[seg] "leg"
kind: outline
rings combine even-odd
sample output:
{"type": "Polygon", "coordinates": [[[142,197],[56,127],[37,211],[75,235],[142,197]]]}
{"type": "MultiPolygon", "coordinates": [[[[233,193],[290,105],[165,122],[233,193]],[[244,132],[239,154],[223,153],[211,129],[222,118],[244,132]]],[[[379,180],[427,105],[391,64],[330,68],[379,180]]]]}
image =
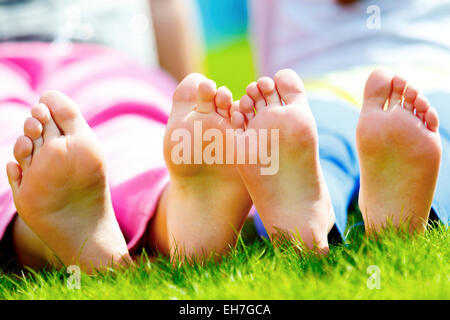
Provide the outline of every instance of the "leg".
{"type": "Polygon", "coordinates": [[[405,80],[397,76],[393,76],[382,70],[377,70],[371,74],[366,84],[364,96],[364,102],[356,132],[358,154],[361,167],[361,183],[359,199],[359,203],[366,227],[367,232],[378,232],[391,222],[397,228],[408,224],[410,231],[424,232],[427,223],[437,181],[441,157],[441,143],[438,131],[439,120],[436,112],[429,104],[425,97],[418,92],[414,87],[408,86],[405,80]],[[386,102],[388,107],[384,109],[386,102]]]}
{"type": "MultiPolygon", "coordinates": [[[[235,127],[245,129],[246,133],[256,129],[279,130],[279,171],[268,175],[263,175],[261,170],[265,165],[260,161],[255,165],[250,164],[238,165],[239,171],[269,235],[273,240],[281,232],[296,240],[302,240],[308,249],[315,249],[319,252],[323,253],[328,251],[327,235],[334,223],[334,214],[329,195],[319,162],[318,141],[316,125],[307,101],[302,82],[292,70],[282,70],[275,75],[274,80],[267,78],[262,78],[255,84],[251,84],[247,89],[248,95],[243,97],[240,102],[240,111],[233,114],[235,127]]],[[[245,139],[245,133],[237,139],[245,139]]],[[[270,146],[274,143],[271,139],[270,146]]],[[[248,150],[249,155],[253,151],[248,150]]]]}
{"type": "Polygon", "coordinates": [[[155,33],[155,38],[157,46],[160,65],[166,70],[175,78],[180,81],[187,75],[192,72],[201,72],[202,66],[203,44],[195,23],[194,10],[195,10],[193,1],[159,0],[150,0],[151,10],[155,33]]]}

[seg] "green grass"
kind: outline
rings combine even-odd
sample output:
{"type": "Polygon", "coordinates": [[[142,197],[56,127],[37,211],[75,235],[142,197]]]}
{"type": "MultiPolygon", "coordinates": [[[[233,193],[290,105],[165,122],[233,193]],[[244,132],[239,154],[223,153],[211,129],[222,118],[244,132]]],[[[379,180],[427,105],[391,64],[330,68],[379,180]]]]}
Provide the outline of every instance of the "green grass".
{"type": "Polygon", "coordinates": [[[365,238],[361,228],[354,228],[349,236],[347,245],[332,246],[329,257],[321,258],[312,256],[299,257],[292,248],[275,249],[267,242],[250,237],[246,240],[241,239],[236,249],[221,261],[190,265],[182,264],[172,265],[167,259],[159,258],[153,262],[143,258],[135,270],[111,271],[101,275],[91,276],[81,275],[81,290],[69,289],[66,284],[67,276],[64,272],[50,271],[35,273],[1,275],[0,280],[0,299],[450,299],[450,234],[446,226],[438,225],[428,230],[424,236],[387,232],[377,241],[365,238]],[[380,289],[369,289],[367,283],[369,276],[368,267],[374,265],[379,268],[380,282],[380,289]]]}

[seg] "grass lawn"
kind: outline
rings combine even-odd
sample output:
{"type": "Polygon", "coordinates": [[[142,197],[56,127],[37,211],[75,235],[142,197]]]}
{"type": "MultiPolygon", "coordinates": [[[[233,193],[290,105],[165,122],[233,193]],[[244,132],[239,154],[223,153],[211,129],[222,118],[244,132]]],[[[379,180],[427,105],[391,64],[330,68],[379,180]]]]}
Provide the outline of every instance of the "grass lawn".
{"type": "Polygon", "coordinates": [[[347,239],[348,244],[332,246],[329,258],[320,259],[316,257],[298,257],[291,248],[274,249],[267,241],[258,240],[251,237],[241,239],[236,249],[219,263],[209,262],[202,265],[172,265],[167,259],[159,258],[151,264],[147,259],[143,259],[136,270],[113,271],[101,275],[91,276],[81,275],[81,289],[69,289],[66,283],[68,275],[63,272],[54,271],[23,275],[1,275],[0,280],[0,299],[450,299],[450,233],[444,225],[438,225],[429,229],[424,236],[413,236],[388,232],[378,241],[367,239],[359,227],[353,228],[347,239]],[[379,283],[375,278],[379,274],[379,283]]]}
{"type": "MultiPolygon", "coordinates": [[[[158,258],[150,264],[149,259],[143,259],[135,270],[112,271],[94,276],[81,275],[81,289],[69,289],[66,283],[69,275],[63,271],[30,272],[19,274],[0,274],[0,299],[287,299],[450,299],[450,232],[447,226],[438,224],[428,230],[423,236],[403,234],[388,231],[377,241],[365,238],[362,226],[352,228],[348,235],[346,244],[332,245],[329,257],[321,259],[313,256],[300,257],[288,246],[276,250],[268,241],[257,238],[248,223],[237,247],[219,263],[209,262],[199,265],[172,265],[167,259],[158,258]]],[[[238,99],[245,91],[245,86],[254,79],[255,74],[248,42],[244,39],[239,39],[223,48],[210,51],[207,60],[207,75],[217,81],[218,85],[227,85],[238,99]]],[[[351,219],[358,221],[358,213],[353,213],[351,219]]]]}

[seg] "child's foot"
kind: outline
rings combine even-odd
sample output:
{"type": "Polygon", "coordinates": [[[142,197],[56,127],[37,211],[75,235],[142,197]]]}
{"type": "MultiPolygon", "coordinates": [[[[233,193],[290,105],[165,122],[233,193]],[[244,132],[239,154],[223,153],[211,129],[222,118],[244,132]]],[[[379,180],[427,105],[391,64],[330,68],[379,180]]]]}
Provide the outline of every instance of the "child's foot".
{"type": "Polygon", "coordinates": [[[423,95],[419,94],[418,90],[407,85],[406,81],[397,76],[393,76],[383,70],[376,70],[368,78],[365,89],[364,101],[357,129],[357,145],[361,170],[361,185],[359,197],[359,204],[365,223],[367,231],[380,231],[389,221],[395,226],[400,227],[404,221],[409,223],[410,229],[423,232],[427,223],[439,171],[441,155],[441,144],[438,129],[438,115],[423,95]],[[388,102],[388,109],[384,110],[385,103],[388,102]]]}
{"type": "MultiPolygon", "coordinates": [[[[274,80],[266,77],[248,86],[246,95],[240,100],[240,112],[233,112],[233,123],[236,128],[246,128],[247,133],[251,130],[268,129],[267,135],[270,142],[271,129],[279,129],[279,171],[272,175],[261,175],[262,164],[259,158],[257,165],[247,164],[237,166],[268,233],[273,238],[280,232],[296,239],[300,237],[308,249],[313,249],[319,252],[328,252],[327,236],[334,223],[334,213],[328,191],[320,168],[318,150],[318,137],[315,121],[310,110],[302,82],[295,72],[291,70],[282,70],[275,75],[274,80]]],[[[267,150],[276,150],[271,144],[267,150]]],[[[245,136],[241,135],[238,140],[245,136]]]]}
{"type": "Polygon", "coordinates": [[[230,122],[230,110],[233,106],[231,91],[223,87],[217,90],[214,82],[198,74],[191,74],[183,80],[174,93],[173,106],[166,130],[164,141],[164,156],[170,175],[170,184],[164,193],[160,202],[163,213],[158,211],[153,228],[155,234],[165,227],[166,240],[158,241],[159,249],[181,257],[196,255],[203,257],[213,252],[224,253],[233,245],[251,207],[251,200],[233,162],[225,165],[227,150],[225,143],[226,139],[234,141],[234,135],[227,137],[226,130],[232,128],[230,122]],[[217,149],[213,154],[208,146],[215,141],[218,147],[223,149],[223,155],[217,149]],[[188,135],[187,147],[181,151],[178,147],[182,141],[186,143],[186,137],[180,138],[184,134],[188,135]],[[217,161],[225,164],[210,163],[207,154],[216,155],[217,161]],[[209,136],[209,134],[222,136],[223,140],[209,136]],[[184,155],[186,160],[180,163],[179,155],[184,155]],[[196,141],[200,141],[200,145],[196,152],[196,141]],[[202,132],[207,142],[202,142],[202,132]]]}
{"type": "MultiPolygon", "coordinates": [[[[99,149],[99,145],[96,138],[83,118],[74,102],[59,92],[50,91],[44,94],[37,105],[31,109],[32,117],[26,120],[24,127],[24,135],[17,140],[14,150],[15,157],[19,164],[11,162],[6,168],[18,213],[26,223],[53,252],[64,265],[77,264],[87,271],[91,271],[95,268],[111,266],[112,263],[127,263],[129,258],[125,241],[117,223],[112,207],[105,171],[105,164],[99,149]]],[[[54,260],[52,256],[48,260],[54,260]]]]}

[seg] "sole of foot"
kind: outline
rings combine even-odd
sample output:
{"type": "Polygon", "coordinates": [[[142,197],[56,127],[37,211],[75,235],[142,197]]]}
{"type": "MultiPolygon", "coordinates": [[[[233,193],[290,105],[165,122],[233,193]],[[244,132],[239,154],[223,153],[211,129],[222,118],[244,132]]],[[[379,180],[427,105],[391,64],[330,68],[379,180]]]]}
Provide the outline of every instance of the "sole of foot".
{"type": "Polygon", "coordinates": [[[96,138],[73,101],[61,93],[51,90],[42,95],[39,102],[31,110],[31,117],[26,120],[24,126],[24,135],[17,139],[14,149],[14,155],[18,163],[10,162],[7,166],[7,172],[18,214],[30,228],[51,250],[53,256],[47,258],[50,262],[56,260],[65,265],[77,265],[89,272],[97,268],[110,267],[114,264],[129,263],[128,249],[113,212],[105,171],[105,163],[96,138]]]}
{"type": "MultiPolygon", "coordinates": [[[[272,240],[278,239],[279,235],[302,242],[303,247],[321,253],[328,253],[327,236],[334,223],[334,212],[327,187],[320,167],[318,149],[318,136],[315,121],[308,104],[303,83],[293,70],[280,70],[273,79],[265,77],[247,86],[247,94],[240,100],[239,111],[233,113],[233,127],[242,129],[243,133],[237,139],[247,139],[251,130],[258,132],[258,145],[261,138],[260,130],[267,130],[266,136],[271,137],[273,130],[278,130],[278,141],[268,140],[268,150],[272,150],[272,159],[278,156],[279,166],[278,171],[273,174],[262,174],[261,168],[268,166],[259,157],[256,164],[239,164],[238,168],[267,231],[272,240]]],[[[255,151],[249,150],[249,157],[255,151]]],[[[248,148],[249,143],[245,142],[248,148]]]]}
{"type": "Polygon", "coordinates": [[[217,89],[215,83],[199,74],[191,74],[181,82],[174,93],[173,106],[166,129],[164,141],[164,152],[165,160],[170,176],[170,183],[163,194],[161,203],[163,207],[162,214],[158,213],[153,226],[154,233],[165,228],[165,235],[160,236],[160,250],[182,259],[194,257],[206,258],[213,253],[220,254],[227,252],[234,244],[251,207],[251,200],[234,164],[227,164],[226,159],[227,148],[226,143],[227,129],[232,130],[230,119],[230,110],[237,108],[228,89],[224,87],[217,89]],[[210,144],[215,144],[217,148],[213,152],[210,144]]]}
{"type": "Polygon", "coordinates": [[[369,77],[365,86],[364,99],[356,134],[358,152],[361,171],[361,184],[359,196],[359,204],[364,220],[367,233],[373,233],[378,232],[389,225],[411,231],[423,232],[426,228],[438,176],[441,157],[441,143],[438,131],[439,121],[437,113],[430,105],[426,98],[415,88],[407,84],[406,80],[399,76],[395,76],[384,70],[375,70],[369,77]]]}

